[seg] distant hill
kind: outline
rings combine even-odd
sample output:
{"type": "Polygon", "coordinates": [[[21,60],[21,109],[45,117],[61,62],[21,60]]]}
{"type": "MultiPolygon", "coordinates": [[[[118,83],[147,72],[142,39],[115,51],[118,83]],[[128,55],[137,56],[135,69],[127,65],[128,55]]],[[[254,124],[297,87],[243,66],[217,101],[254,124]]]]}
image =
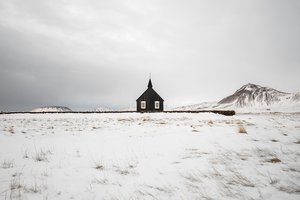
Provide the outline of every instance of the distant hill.
{"type": "Polygon", "coordinates": [[[225,98],[218,102],[219,106],[224,107],[241,108],[252,109],[250,108],[263,109],[270,109],[275,111],[278,110],[291,110],[291,111],[295,108],[300,108],[300,93],[290,93],[282,92],[272,88],[259,86],[259,85],[252,84],[248,83],[250,84],[245,85],[239,89],[233,94],[225,98]]]}
{"type": "Polygon", "coordinates": [[[275,104],[281,102],[290,101],[293,96],[293,94],[291,94],[279,91],[272,88],[266,87],[264,87],[257,85],[249,83],[249,84],[245,85],[239,89],[233,94],[223,99],[219,102],[217,103],[222,104],[232,104],[238,107],[245,107],[258,106],[256,105],[262,106],[275,104]]]}
{"type": "Polygon", "coordinates": [[[231,95],[224,98],[218,102],[207,102],[199,104],[187,106],[176,108],[176,110],[194,110],[217,109],[232,109],[243,112],[247,112],[274,111],[274,112],[278,111],[299,112],[300,110],[300,93],[290,93],[282,92],[272,88],[267,87],[263,87],[259,85],[248,83],[240,88],[231,95]]]}
{"type": "Polygon", "coordinates": [[[97,112],[105,112],[114,111],[112,109],[104,107],[99,107],[94,110],[97,112]]]}
{"type": "Polygon", "coordinates": [[[44,107],[36,108],[30,111],[31,112],[69,112],[73,111],[69,108],[64,106],[46,106],[44,107]]]}

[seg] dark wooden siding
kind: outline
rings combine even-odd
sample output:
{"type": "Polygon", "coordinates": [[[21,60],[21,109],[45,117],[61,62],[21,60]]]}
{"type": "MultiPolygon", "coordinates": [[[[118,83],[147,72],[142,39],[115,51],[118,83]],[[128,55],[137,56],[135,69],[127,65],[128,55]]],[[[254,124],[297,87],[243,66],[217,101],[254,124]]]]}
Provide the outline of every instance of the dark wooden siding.
{"type": "Polygon", "coordinates": [[[149,88],[136,100],[137,104],[137,111],[140,112],[159,112],[163,111],[164,107],[163,102],[164,104],[164,101],[157,93],[153,88],[149,88]],[[141,103],[142,101],[146,101],[146,109],[141,109],[141,103]],[[159,109],[155,109],[155,101],[159,101],[159,109]]]}

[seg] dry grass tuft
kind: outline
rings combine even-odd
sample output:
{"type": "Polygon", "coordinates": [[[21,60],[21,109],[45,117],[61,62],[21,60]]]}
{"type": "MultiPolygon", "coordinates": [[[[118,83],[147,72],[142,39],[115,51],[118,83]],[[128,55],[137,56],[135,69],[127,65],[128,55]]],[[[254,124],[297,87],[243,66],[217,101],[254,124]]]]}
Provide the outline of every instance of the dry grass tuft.
{"type": "Polygon", "coordinates": [[[40,150],[42,151],[36,152],[36,153],[33,157],[33,158],[36,162],[47,161],[48,161],[47,156],[47,155],[44,151],[40,150]]]}
{"type": "Polygon", "coordinates": [[[27,187],[24,188],[26,192],[31,193],[41,193],[42,190],[41,189],[38,185],[36,181],[35,181],[33,185],[32,186],[27,188],[27,187]]]}
{"type": "Polygon", "coordinates": [[[13,161],[10,161],[4,160],[1,165],[1,168],[6,169],[15,167],[14,166],[14,165],[13,161]]]}
{"type": "Polygon", "coordinates": [[[210,127],[213,126],[214,122],[211,120],[210,119],[207,123],[210,127]]]}
{"type": "Polygon", "coordinates": [[[245,128],[245,126],[244,128],[241,124],[239,127],[238,125],[238,133],[245,134],[247,134],[247,132],[245,128]]]}
{"type": "Polygon", "coordinates": [[[48,159],[48,155],[49,155],[53,154],[51,150],[45,150],[41,149],[39,150],[35,150],[35,155],[32,157],[34,161],[39,162],[45,161],[45,162],[49,161],[48,159]]]}
{"type": "Polygon", "coordinates": [[[209,119],[208,124],[214,124],[212,120],[210,120],[209,119]]]}
{"type": "Polygon", "coordinates": [[[20,180],[20,176],[13,178],[10,183],[10,190],[12,190],[19,189],[23,187],[20,180]]]}
{"type": "Polygon", "coordinates": [[[280,180],[276,178],[271,177],[271,176],[272,175],[268,174],[269,179],[269,183],[272,185],[274,185],[280,182],[280,180]]]}
{"type": "Polygon", "coordinates": [[[273,163],[277,163],[281,162],[281,160],[277,158],[271,158],[273,159],[269,159],[267,162],[273,163]]]}
{"type": "Polygon", "coordinates": [[[288,185],[283,185],[278,188],[279,190],[285,192],[289,194],[300,194],[300,185],[299,185],[295,183],[292,182],[288,185]]]}
{"type": "Polygon", "coordinates": [[[103,166],[102,162],[98,162],[100,161],[96,162],[93,163],[95,163],[95,167],[93,167],[97,170],[101,170],[100,171],[104,170],[104,164],[103,166]]]}
{"type": "Polygon", "coordinates": [[[15,134],[15,131],[13,126],[11,126],[5,130],[12,134],[15,134]]]}
{"type": "Polygon", "coordinates": [[[29,158],[28,153],[28,151],[26,149],[24,152],[23,158],[29,158]]]}
{"type": "Polygon", "coordinates": [[[95,178],[90,182],[93,184],[108,184],[108,179],[104,178],[95,178]]]}
{"type": "Polygon", "coordinates": [[[96,164],[95,169],[99,170],[103,170],[104,168],[104,166],[102,165],[97,165],[96,164]]]}

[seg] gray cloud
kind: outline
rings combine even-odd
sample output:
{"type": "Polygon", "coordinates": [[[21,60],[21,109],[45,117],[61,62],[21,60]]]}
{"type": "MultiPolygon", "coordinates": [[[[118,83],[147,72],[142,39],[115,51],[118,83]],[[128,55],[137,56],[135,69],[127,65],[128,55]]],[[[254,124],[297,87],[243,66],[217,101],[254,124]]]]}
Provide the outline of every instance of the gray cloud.
{"type": "Polygon", "coordinates": [[[152,73],[154,87],[170,106],[218,100],[231,93],[243,84],[250,82],[273,87],[288,92],[299,92],[300,34],[300,1],[263,1],[259,0],[227,1],[216,0],[210,1],[132,1],[116,0],[112,1],[84,0],[67,1],[3,0],[0,4],[0,110],[25,110],[44,105],[65,105],[75,109],[92,109],[99,106],[118,108],[134,106],[136,98],[146,89],[148,74],[152,73]]]}

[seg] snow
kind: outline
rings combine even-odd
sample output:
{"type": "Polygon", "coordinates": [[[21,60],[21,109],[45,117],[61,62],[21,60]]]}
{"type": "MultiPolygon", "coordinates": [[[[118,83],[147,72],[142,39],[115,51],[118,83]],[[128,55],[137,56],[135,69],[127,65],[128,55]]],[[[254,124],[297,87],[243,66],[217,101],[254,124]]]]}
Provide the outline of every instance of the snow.
{"type": "Polygon", "coordinates": [[[250,91],[251,92],[256,90],[263,87],[261,87],[261,86],[249,83],[243,86],[238,90],[237,91],[237,92],[244,91],[250,91]]]}
{"type": "Polygon", "coordinates": [[[231,117],[208,113],[193,114],[189,113],[148,113],[142,114],[136,113],[62,114],[26,114],[0,115],[0,199],[134,199],[300,199],[300,156],[299,152],[300,138],[300,113],[280,113],[240,114],[231,117]],[[245,127],[247,134],[239,133],[239,127],[245,127]]]}

